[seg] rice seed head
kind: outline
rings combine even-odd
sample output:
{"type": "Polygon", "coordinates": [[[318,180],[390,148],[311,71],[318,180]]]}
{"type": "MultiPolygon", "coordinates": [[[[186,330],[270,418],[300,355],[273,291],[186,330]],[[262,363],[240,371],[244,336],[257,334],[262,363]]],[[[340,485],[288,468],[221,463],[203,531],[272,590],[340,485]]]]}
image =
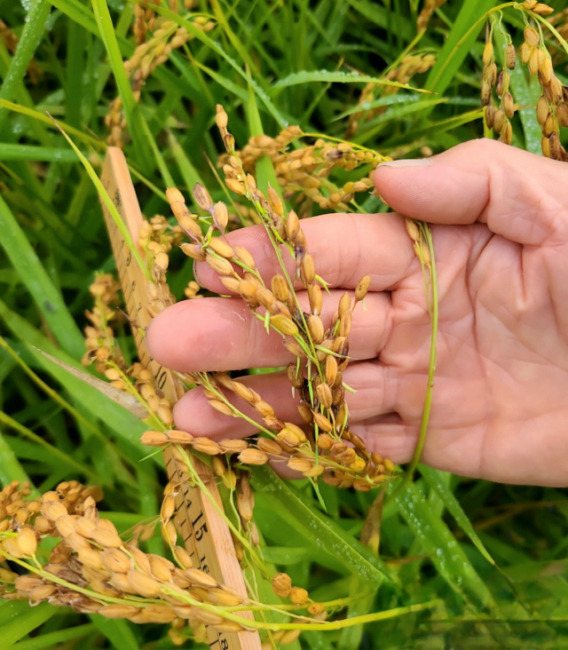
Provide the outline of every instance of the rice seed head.
{"type": "Polygon", "coordinates": [[[259,437],[257,441],[257,445],[260,450],[267,454],[275,456],[280,456],[282,453],[282,448],[276,441],[269,438],[259,437]]]}
{"type": "Polygon", "coordinates": [[[209,212],[213,207],[213,202],[210,196],[208,191],[204,185],[200,183],[196,183],[193,188],[192,194],[194,199],[199,207],[203,210],[209,212]]]}
{"type": "Polygon", "coordinates": [[[130,569],[126,574],[126,578],[128,582],[130,592],[148,598],[154,598],[160,594],[161,590],[161,585],[157,580],[148,575],[134,569],[130,569]]]}
{"type": "Polygon", "coordinates": [[[271,281],[271,289],[273,294],[276,299],[284,303],[288,301],[290,294],[286,280],[282,274],[276,274],[271,281]]]}
{"type": "Polygon", "coordinates": [[[296,213],[292,209],[288,214],[285,223],[285,228],[287,239],[291,242],[295,242],[297,237],[300,230],[300,224],[299,219],[296,213]]]}
{"type": "Polygon", "coordinates": [[[227,259],[220,257],[214,256],[207,253],[205,260],[212,270],[221,275],[232,275],[234,271],[231,262],[227,259]]]}
{"type": "Polygon", "coordinates": [[[16,536],[15,541],[20,553],[19,557],[30,557],[35,555],[37,548],[37,536],[34,528],[26,525],[20,529],[16,536]]]}
{"type": "Polygon", "coordinates": [[[338,371],[338,364],[336,358],[332,355],[327,355],[325,361],[325,376],[327,384],[333,385],[336,379],[338,371]]]}
{"type": "Polygon", "coordinates": [[[106,548],[101,551],[100,555],[103,566],[109,571],[113,573],[122,573],[126,574],[132,567],[132,561],[124,551],[116,548],[106,548]]]}
{"type": "Polygon", "coordinates": [[[321,288],[318,284],[314,283],[308,286],[308,293],[311,312],[318,317],[321,313],[323,306],[323,296],[321,288]]]}
{"type": "Polygon", "coordinates": [[[538,2],[533,6],[532,11],[535,13],[542,16],[549,15],[553,13],[554,13],[554,8],[544,3],[538,3],[538,2]]]}
{"type": "Polygon", "coordinates": [[[321,383],[316,387],[316,392],[318,400],[325,408],[329,409],[332,405],[332,392],[330,386],[326,383],[321,383]]]}
{"type": "Polygon", "coordinates": [[[296,336],[299,331],[296,323],[288,317],[281,314],[276,314],[270,317],[270,321],[271,325],[279,332],[287,336],[296,336]]]}
{"type": "Polygon", "coordinates": [[[216,202],[213,206],[212,213],[211,211],[214,226],[223,234],[228,224],[229,219],[227,206],[222,202],[216,202]]]}
{"type": "Polygon", "coordinates": [[[244,464],[253,465],[263,465],[268,462],[268,458],[267,454],[259,449],[255,449],[250,447],[241,452],[238,456],[239,461],[244,464]]]}
{"type": "Polygon", "coordinates": [[[218,104],[216,106],[216,114],[215,119],[217,127],[221,130],[227,128],[228,122],[228,116],[222,105],[218,104]]]}
{"type": "Polygon", "coordinates": [[[306,253],[302,258],[300,266],[302,279],[305,285],[307,286],[313,283],[315,279],[315,266],[313,258],[310,253],[306,253]]]}
{"type": "Polygon", "coordinates": [[[356,288],[355,293],[355,300],[358,302],[364,299],[366,295],[369,290],[371,282],[371,278],[370,275],[364,275],[359,282],[356,288]]]}
{"type": "Polygon", "coordinates": [[[95,528],[90,535],[90,539],[104,548],[120,548],[122,545],[122,541],[115,529],[113,530],[106,526],[101,525],[101,522],[106,520],[100,520],[99,524],[95,528]]]}
{"type": "Polygon", "coordinates": [[[243,439],[225,439],[220,441],[219,442],[219,446],[222,452],[222,453],[233,454],[237,454],[239,453],[248,447],[248,442],[243,439]]]}
{"type": "Polygon", "coordinates": [[[512,95],[509,91],[503,94],[502,101],[502,106],[504,111],[507,118],[512,118],[514,114],[514,100],[512,95]]]}
{"type": "Polygon", "coordinates": [[[143,444],[147,446],[162,446],[167,444],[168,440],[165,434],[161,432],[155,431],[145,431],[142,435],[140,439],[143,444]]]}
{"type": "Polygon", "coordinates": [[[536,75],[538,71],[539,61],[539,52],[538,48],[533,48],[531,52],[529,57],[528,64],[529,71],[531,75],[536,75]]]}
{"type": "Polygon", "coordinates": [[[273,578],[271,583],[274,593],[281,598],[286,598],[290,595],[292,588],[292,581],[289,575],[282,573],[277,573],[273,578]]]}
{"type": "Polygon", "coordinates": [[[216,253],[222,257],[228,259],[232,259],[235,253],[233,248],[228,242],[221,238],[217,237],[213,237],[209,243],[209,247],[216,253]]]}
{"type": "Polygon", "coordinates": [[[287,368],[287,377],[291,385],[295,388],[302,388],[304,385],[304,379],[300,372],[295,363],[290,363],[287,368]]]}
{"type": "MultiPolygon", "coordinates": [[[[203,453],[207,455],[213,456],[217,455],[221,453],[221,449],[218,443],[211,439],[206,437],[196,437],[193,441],[192,446],[194,450],[203,453]]],[[[211,400],[209,403],[211,404],[211,400]]]]}
{"type": "Polygon", "coordinates": [[[568,105],[564,102],[560,102],[556,107],[555,113],[559,124],[564,127],[568,127],[568,105]]]}
{"type": "Polygon", "coordinates": [[[333,430],[333,425],[326,416],[321,413],[313,412],[313,421],[323,432],[328,433],[333,430]]]}
{"type": "Polygon", "coordinates": [[[550,114],[549,104],[547,100],[544,95],[541,95],[537,101],[536,114],[537,120],[541,128],[545,123],[547,119],[550,114]]]}
{"type": "Polygon", "coordinates": [[[180,248],[185,255],[197,261],[205,261],[206,257],[205,253],[203,250],[202,244],[185,242],[180,245],[180,248]]]}
{"type": "Polygon", "coordinates": [[[173,444],[191,445],[194,439],[194,436],[187,432],[174,429],[172,429],[165,432],[165,435],[168,441],[173,444]]]}
{"type": "Polygon", "coordinates": [[[514,45],[511,43],[506,47],[505,54],[505,62],[507,69],[511,70],[515,68],[516,60],[516,53],[514,45]]]}
{"type": "Polygon", "coordinates": [[[238,195],[242,195],[246,194],[246,188],[244,184],[236,179],[232,178],[226,178],[225,183],[228,189],[238,195]]]}
{"type": "Polygon", "coordinates": [[[293,586],[291,589],[289,597],[292,603],[298,605],[302,606],[306,604],[308,600],[309,596],[307,590],[301,587],[293,586]]]}
{"type": "Polygon", "coordinates": [[[524,30],[524,40],[529,46],[536,47],[540,44],[540,36],[537,30],[530,26],[527,26],[524,30]]]}
{"type": "Polygon", "coordinates": [[[521,60],[522,64],[527,64],[533,49],[526,41],[522,43],[520,50],[521,60]]]}
{"type": "Polygon", "coordinates": [[[489,65],[494,59],[494,54],[493,45],[490,40],[485,43],[482,57],[482,61],[485,66],[489,65]]]}
{"type": "Polygon", "coordinates": [[[322,319],[318,316],[312,314],[308,316],[307,323],[310,336],[315,344],[320,344],[324,339],[325,334],[325,330],[322,319]]]}
{"type": "Polygon", "coordinates": [[[500,136],[499,140],[507,144],[511,144],[513,134],[511,122],[507,120],[500,132],[500,136]]]}
{"type": "Polygon", "coordinates": [[[250,252],[244,247],[236,244],[233,248],[236,256],[245,266],[252,270],[256,268],[254,259],[250,252]]]}

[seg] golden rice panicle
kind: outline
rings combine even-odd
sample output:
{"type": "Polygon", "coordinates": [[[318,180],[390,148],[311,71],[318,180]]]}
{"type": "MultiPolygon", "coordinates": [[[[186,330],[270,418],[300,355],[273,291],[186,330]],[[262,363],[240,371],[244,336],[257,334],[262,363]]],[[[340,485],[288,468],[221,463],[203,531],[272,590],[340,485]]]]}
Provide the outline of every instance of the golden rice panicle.
{"type": "Polygon", "coordinates": [[[120,371],[126,370],[126,364],[124,358],[114,334],[113,325],[123,320],[121,311],[118,309],[120,285],[112,275],[107,273],[96,273],[94,280],[90,286],[89,291],[94,301],[93,308],[84,312],[89,324],[84,328],[86,351],[81,362],[85,365],[94,364],[97,371],[102,374],[111,366],[117,366],[120,371]]]}
{"type": "MultiPolygon", "coordinates": [[[[383,158],[370,150],[355,147],[348,142],[330,143],[319,137],[313,145],[301,146],[297,149],[288,150],[289,143],[304,136],[298,126],[288,126],[275,138],[265,135],[253,136],[241,151],[234,151],[234,140],[231,140],[231,147],[226,147],[228,153],[220,157],[219,164],[224,173],[227,187],[236,194],[253,196],[256,200],[261,200],[252,176],[258,160],[265,156],[271,159],[282,194],[295,200],[300,206],[303,213],[308,213],[314,201],[323,209],[347,209],[347,203],[352,201],[356,192],[368,191],[374,186],[371,176],[355,181],[348,181],[338,188],[329,178],[333,170],[339,167],[349,171],[361,165],[370,165],[373,169],[383,158]]],[[[269,188],[268,205],[277,218],[276,223],[284,216],[280,201],[270,204],[276,194],[274,188],[269,188]]],[[[227,115],[222,108],[218,108],[217,121],[222,137],[226,140],[227,115]]],[[[252,221],[258,223],[258,215],[252,212],[252,221]]],[[[246,207],[243,214],[250,215],[246,207]]]]}
{"type": "MultiPolygon", "coordinates": [[[[387,81],[394,81],[401,84],[407,84],[415,75],[424,73],[433,67],[436,62],[436,56],[431,53],[414,53],[405,55],[397,67],[388,71],[386,77],[387,81]]],[[[345,135],[346,140],[352,138],[357,132],[361,124],[369,121],[386,112],[389,108],[381,105],[380,107],[358,111],[352,114],[349,119],[345,135]]],[[[379,97],[398,93],[400,88],[396,86],[384,85],[370,82],[362,90],[357,103],[362,109],[367,105],[371,104],[379,97]]],[[[423,31],[429,19],[437,4],[442,4],[441,0],[427,1],[418,19],[418,32],[423,31]]]]}
{"type": "MultiPolygon", "coordinates": [[[[560,126],[568,126],[568,114],[567,97],[562,83],[555,74],[552,56],[543,39],[540,23],[527,24],[523,33],[523,41],[520,51],[522,64],[527,65],[530,74],[536,76],[542,92],[536,106],[537,120],[542,129],[541,145],[542,151],[545,156],[558,160],[568,161],[568,155],[560,140],[560,126]]],[[[521,6],[528,12],[542,16],[553,13],[552,8],[543,3],[526,2],[521,6]]]]}
{"type": "MultiPolygon", "coordinates": [[[[156,16],[152,7],[143,8],[140,4],[136,4],[134,10],[134,21],[133,30],[136,43],[136,47],[132,56],[123,63],[129,79],[135,103],[140,101],[142,88],[155,69],[167,62],[172,52],[183,46],[195,36],[184,28],[179,26],[173,21],[165,20],[160,17],[156,16]]],[[[109,130],[107,141],[109,145],[122,148],[124,144],[123,135],[127,125],[121,98],[117,97],[109,106],[109,110],[105,118],[105,124],[109,130]]],[[[215,23],[201,15],[191,15],[192,25],[200,31],[207,32],[215,27],[215,23]]],[[[156,4],[160,3],[152,0],[156,4]]]]}
{"type": "Polygon", "coordinates": [[[444,4],[445,4],[446,0],[425,0],[424,5],[417,19],[417,31],[422,32],[426,30],[429,22],[432,16],[436,10],[444,4]]]}

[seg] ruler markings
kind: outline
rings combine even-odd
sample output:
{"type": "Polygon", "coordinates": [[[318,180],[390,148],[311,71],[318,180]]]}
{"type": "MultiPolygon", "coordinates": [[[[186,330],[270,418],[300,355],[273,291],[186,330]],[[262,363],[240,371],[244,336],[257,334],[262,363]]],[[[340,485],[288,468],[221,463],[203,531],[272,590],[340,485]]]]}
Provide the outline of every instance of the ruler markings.
{"type": "MultiPolygon", "coordinates": [[[[228,525],[211,501],[195,486],[191,485],[191,478],[176,459],[172,450],[168,448],[164,452],[166,469],[169,479],[180,485],[176,500],[175,522],[181,534],[190,557],[198,559],[197,566],[246,598],[246,589],[244,578],[236,554],[228,525]]],[[[146,292],[147,279],[136,263],[111,215],[103,204],[103,209],[120,280],[140,360],[151,369],[159,392],[174,404],[183,392],[173,373],[156,362],[147,352],[144,336],[151,317],[144,305],[147,299],[146,292]]],[[[107,152],[102,178],[102,182],[130,233],[134,242],[137,242],[142,218],[124,156],[120,150],[110,147],[107,152]]],[[[218,644],[219,650],[261,650],[260,638],[257,631],[234,633],[217,633],[209,626],[208,633],[211,648],[218,644]]],[[[192,466],[209,491],[217,506],[223,509],[215,478],[211,470],[197,458],[191,458],[192,466]]],[[[252,612],[241,612],[241,616],[253,620],[252,612]]]]}

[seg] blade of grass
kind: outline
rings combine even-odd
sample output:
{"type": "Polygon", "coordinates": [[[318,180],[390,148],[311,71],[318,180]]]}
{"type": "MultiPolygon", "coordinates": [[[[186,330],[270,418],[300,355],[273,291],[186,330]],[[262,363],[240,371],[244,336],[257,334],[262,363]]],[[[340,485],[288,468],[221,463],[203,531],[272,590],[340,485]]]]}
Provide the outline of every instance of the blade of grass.
{"type": "Polygon", "coordinates": [[[203,183],[203,180],[187,155],[171,131],[168,131],[168,141],[171,152],[177,164],[185,186],[190,190],[198,183],[203,183]]]}
{"type": "Polygon", "coordinates": [[[219,4],[218,0],[210,0],[214,13],[215,18],[227,36],[231,44],[239,55],[248,68],[252,69],[255,74],[258,74],[258,68],[254,61],[243,45],[240,39],[233,31],[224,13],[219,4]]]}
{"type": "Polygon", "coordinates": [[[4,486],[15,480],[22,482],[26,481],[31,482],[25,471],[10,446],[9,441],[6,437],[4,437],[0,429],[0,485],[4,486]]]}
{"type": "Polygon", "coordinates": [[[457,72],[470,51],[484,23],[484,14],[495,6],[495,0],[466,0],[462,3],[460,11],[444,44],[437,56],[437,61],[427,77],[425,88],[442,95],[455,78],[457,72]]]}
{"type": "Polygon", "coordinates": [[[59,162],[72,163],[76,162],[76,157],[73,152],[66,149],[29,145],[2,143],[0,150],[0,160],[5,161],[23,161],[46,162],[59,162]]]}
{"type": "MultiPolygon", "coordinates": [[[[262,192],[266,194],[269,184],[276,190],[282,200],[282,195],[280,185],[278,182],[272,161],[268,156],[265,155],[260,157],[256,164],[255,169],[257,182],[262,192]]],[[[253,88],[249,85],[248,101],[245,105],[249,129],[249,133],[250,137],[260,136],[264,134],[262,122],[256,101],[253,88]]]]}
{"type": "Polygon", "coordinates": [[[92,622],[103,636],[107,639],[115,650],[141,650],[135,635],[125,620],[110,619],[99,615],[91,615],[90,618],[92,622]]]}
{"type": "Polygon", "coordinates": [[[259,467],[254,470],[255,487],[258,491],[269,494],[271,499],[284,514],[287,523],[296,529],[314,549],[320,548],[335,557],[337,562],[352,573],[371,584],[378,586],[384,582],[393,583],[393,578],[380,560],[343,530],[334,520],[326,517],[307,505],[306,501],[296,494],[294,490],[271,470],[265,467],[259,467]]]}
{"type": "Polygon", "coordinates": [[[274,118],[282,129],[288,124],[271,100],[267,94],[251,76],[241,68],[227,52],[204,32],[196,27],[192,22],[182,17],[162,6],[157,6],[153,9],[161,15],[175,22],[186,29],[190,33],[198,40],[204,43],[214,52],[227,62],[246,82],[252,86],[255,92],[267,110],[274,118]]]}
{"type": "Polygon", "coordinates": [[[106,0],[91,0],[92,7],[99,30],[100,36],[104,44],[118,89],[122,103],[129,132],[138,136],[133,138],[133,143],[137,160],[140,165],[151,159],[151,153],[146,139],[139,136],[143,131],[148,138],[148,134],[144,129],[142,117],[134,97],[130,81],[126,72],[114,27],[106,0]]]}
{"type": "Polygon", "coordinates": [[[3,234],[0,239],[0,243],[24,285],[28,290],[60,345],[67,353],[76,358],[80,358],[84,351],[84,343],[83,338],[63,301],[61,294],[57,291],[42,264],[16,220],[8,206],[0,195],[0,230],[3,234]]]}
{"type": "Polygon", "coordinates": [[[23,437],[44,448],[47,458],[55,459],[61,464],[81,474],[96,484],[97,480],[97,476],[90,468],[76,460],[67,454],[48,442],[28,428],[23,426],[13,418],[0,409],[0,423],[18,432],[23,437]]]}
{"type": "MultiPolygon", "coordinates": [[[[119,213],[102,182],[86,157],[81,152],[64,130],[60,128],[61,132],[76,154],[94,185],[101,199],[109,211],[127,246],[142,271],[148,280],[153,281],[147,266],[142,259],[129,231],[119,213]]],[[[58,123],[54,120],[57,125],[58,123]]]]}
{"type": "MultiPolygon", "coordinates": [[[[23,31],[6,76],[3,80],[0,90],[0,99],[9,101],[15,99],[34,53],[44,33],[45,25],[51,9],[50,3],[46,0],[37,0],[30,4],[29,12],[26,18],[23,31]]],[[[7,116],[6,111],[0,111],[0,133],[3,130],[7,116]]]]}
{"type": "MultiPolygon", "coordinates": [[[[24,106],[0,98],[0,107],[19,114],[31,117],[36,120],[46,124],[53,128],[55,126],[53,120],[46,113],[24,106]]],[[[63,128],[66,132],[81,141],[99,150],[106,148],[104,142],[85,133],[64,122],[59,121],[58,125],[63,128]]]]}
{"type": "Polygon", "coordinates": [[[367,75],[362,75],[356,72],[332,71],[327,70],[309,71],[305,71],[295,72],[277,81],[272,87],[278,89],[304,84],[320,83],[373,83],[377,85],[405,89],[419,93],[428,93],[431,91],[424,89],[416,88],[407,84],[387,80],[383,78],[367,75]]]}
{"type": "MultiPolygon", "coordinates": [[[[39,352],[35,352],[31,346],[45,351],[59,360],[71,366],[76,365],[76,361],[71,357],[60,350],[22,317],[12,311],[0,299],[0,316],[13,335],[24,343],[30,346],[30,351],[38,361],[73,397],[80,404],[96,419],[104,415],[106,425],[116,434],[117,438],[123,440],[130,448],[132,461],[137,463],[141,457],[147,456],[147,449],[139,441],[141,434],[147,429],[146,425],[135,417],[128,411],[103,395],[96,389],[86,384],[55,364],[48,362],[39,352]]],[[[161,459],[155,454],[151,459],[161,465],[161,459]]]]}
{"type": "Polygon", "coordinates": [[[27,601],[7,601],[0,604],[0,615],[2,635],[2,646],[7,650],[11,648],[21,639],[44,623],[57,613],[57,609],[46,603],[41,603],[31,609],[27,601]]]}
{"type": "Polygon", "coordinates": [[[52,632],[43,633],[33,638],[19,641],[17,645],[17,650],[51,650],[67,642],[71,642],[78,639],[82,639],[88,635],[92,636],[93,632],[96,632],[96,627],[92,624],[74,625],[69,629],[62,629],[52,632]]]}
{"type": "Polygon", "coordinates": [[[474,610],[485,609],[500,617],[499,608],[491,593],[472,565],[469,559],[442,519],[431,512],[419,488],[413,483],[407,483],[403,490],[394,490],[394,500],[397,504],[401,514],[417,539],[419,540],[440,574],[453,591],[466,601],[474,610]]]}
{"type": "Polygon", "coordinates": [[[497,567],[497,564],[485,547],[476,532],[470,520],[465,513],[459,502],[447,484],[448,475],[425,465],[420,465],[420,473],[424,478],[430,488],[434,489],[441,499],[445,507],[454,518],[459,527],[464,531],[471,541],[481,554],[492,566],[497,567]]]}

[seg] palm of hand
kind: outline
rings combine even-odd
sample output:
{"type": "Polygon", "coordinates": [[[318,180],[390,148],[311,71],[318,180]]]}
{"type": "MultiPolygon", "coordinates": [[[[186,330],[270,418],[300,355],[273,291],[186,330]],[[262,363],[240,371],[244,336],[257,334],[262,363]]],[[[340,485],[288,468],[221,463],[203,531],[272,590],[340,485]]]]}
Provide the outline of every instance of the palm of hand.
{"type": "MultiPolygon", "coordinates": [[[[423,456],[426,463],[461,474],[515,482],[530,482],[544,475],[553,483],[563,480],[564,468],[558,460],[565,458],[568,446],[565,431],[568,414],[568,343],[559,330],[562,317],[558,310],[562,297],[555,294],[548,274],[564,277],[568,267],[559,251],[545,247],[524,247],[493,234],[482,224],[461,227],[433,226],[439,289],[439,326],[433,406],[423,456]],[[554,269],[554,259],[561,268],[554,269]]],[[[378,433],[375,446],[400,460],[408,460],[416,443],[426,388],[431,322],[424,308],[424,281],[419,268],[399,283],[392,295],[392,332],[380,354],[380,363],[390,369],[385,385],[385,399],[398,415],[389,426],[381,419],[364,426],[364,434],[378,433]]]]}

